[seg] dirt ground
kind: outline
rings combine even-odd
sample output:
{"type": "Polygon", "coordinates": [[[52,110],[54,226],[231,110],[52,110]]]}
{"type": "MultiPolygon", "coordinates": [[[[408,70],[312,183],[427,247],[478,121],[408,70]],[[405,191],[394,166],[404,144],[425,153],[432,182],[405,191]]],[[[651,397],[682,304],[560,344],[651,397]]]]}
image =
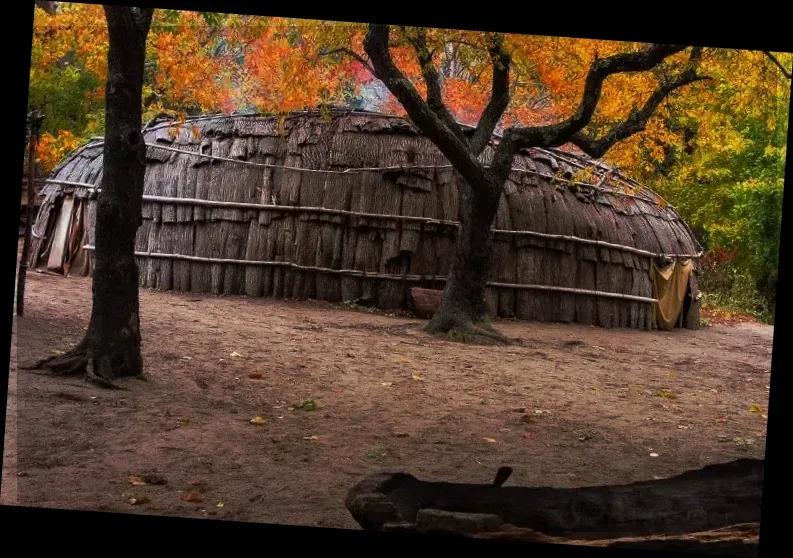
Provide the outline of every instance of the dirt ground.
{"type": "MultiPolygon", "coordinates": [[[[425,479],[489,483],[500,465],[514,466],[511,484],[568,486],[631,482],[667,476],[711,463],[764,455],[772,327],[758,324],[716,325],[699,331],[647,332],[566,325],[501,321],[494,324],[506,334],[523,339],[524,346],[487,348],[446,342],[421,332],[421,320],[368,313],[317,302],[293,302],[141,291],[143,351],[148,381],[125,380],[126,391],[101,390],[77,378],[56,378],[11,367],[8,427],[2,489],[2,502],[24,505],[357,528],[342,504],[348,489],[369,472],[403,470],[425,479]],[[165,484],[130,484],[146,474],[160,476],[165,484]]],[[[26,313],[14,326],[15,355],[26,364],[79,341],[89,315],[91,279],[29,274],[26,313]]]]}

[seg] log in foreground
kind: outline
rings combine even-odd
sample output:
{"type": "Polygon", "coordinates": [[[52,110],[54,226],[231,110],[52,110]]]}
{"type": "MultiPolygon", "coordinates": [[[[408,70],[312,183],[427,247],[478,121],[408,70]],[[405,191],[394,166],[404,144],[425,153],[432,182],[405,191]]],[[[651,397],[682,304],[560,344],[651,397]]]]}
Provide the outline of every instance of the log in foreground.
{"type": "Polygon", "coordinates": [[[755,555],[757,546],[757,529],[760,519],[764,460],[742,459],[728,463],[712,465],[665,479],[621,485],[573,488],[529,487],[501,487],[510,472],[508,468],[500,469],[495,482],[488,485],[422,481],[406,473],[385,473],[367,477],[351,489],[344,504],[355,519],[365,530],[416,532],[605,546],[681,548],[692,551],[721,552],[742,555],[755,555]]]}

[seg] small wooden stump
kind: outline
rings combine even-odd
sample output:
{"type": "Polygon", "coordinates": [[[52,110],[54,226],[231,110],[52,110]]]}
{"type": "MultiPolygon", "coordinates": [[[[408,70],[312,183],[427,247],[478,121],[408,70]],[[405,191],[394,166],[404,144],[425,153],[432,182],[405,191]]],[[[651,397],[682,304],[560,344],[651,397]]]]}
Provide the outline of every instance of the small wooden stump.
{"type": "Polygon", "coordinates": [[[436,312],[440,310],[443,298],[443,290],[429,289],[415,287],[410,290],[411,297],[413,302],[413,309],[417,316],[424,318],[431,318],[436,312]]]}

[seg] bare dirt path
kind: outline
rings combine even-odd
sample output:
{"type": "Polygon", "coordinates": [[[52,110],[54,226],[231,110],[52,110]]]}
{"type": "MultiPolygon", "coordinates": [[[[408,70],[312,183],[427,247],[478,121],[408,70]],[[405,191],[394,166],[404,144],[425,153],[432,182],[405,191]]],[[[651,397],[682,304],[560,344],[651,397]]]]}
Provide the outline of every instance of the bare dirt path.
{"type": "MultiPolygon", "coordinates": [[[[321,304],[143,291],[141,295],[145,365],[150,381],[126,380],[127,391],[104,391],[75,378],[57,378],[19,370],[16,387],[16,434],[5,441],[18,446],[17,463],[3,480],[3,498],[15,491],[20,505],[44,506],[356,528],[342,503],[348,489],[365,474],[381,470],[405,470],[422,478],[488,483],[499,465],[514,466],[512,484],[569,486],[628,482],[666,476],[714,462],[763,455],[773,328],[756,324],[718,325],[699,331],[647,332],[552,324],[497,322],[504,334],[524,340],[523,347],[487,348],[451,343],[425,335],[418,320],[365,313],[321,304]],[[166,484],[131,485],[130,477],[150,474],[162,476],[166,484]],[[314,410],[290,408],[307,400],[315,402],[314,410]]],[[[27,363],[78,342],[89,315],[91,279],[32,274],[28,277],[26,316],[18,320],[14,334],[19,362],[27,363]]]]}

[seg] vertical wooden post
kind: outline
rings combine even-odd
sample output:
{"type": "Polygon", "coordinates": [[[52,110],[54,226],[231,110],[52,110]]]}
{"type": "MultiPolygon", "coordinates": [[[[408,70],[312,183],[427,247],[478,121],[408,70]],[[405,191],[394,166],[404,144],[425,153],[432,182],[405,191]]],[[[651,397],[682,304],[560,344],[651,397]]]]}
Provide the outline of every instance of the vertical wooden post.
{"type": "Polygon", "coordinates": [[[26,220],[22,251],[20,259],[17,282],[16,316],[24,316],[24,304],[25,282],[28,264],[32,230],[34,216],[33,209],[35,198],[35,158],[41,122],[45,115],[40,111],[33,111],[28,115],[30,130],[28,146],[28,166],[26,220]]]}

